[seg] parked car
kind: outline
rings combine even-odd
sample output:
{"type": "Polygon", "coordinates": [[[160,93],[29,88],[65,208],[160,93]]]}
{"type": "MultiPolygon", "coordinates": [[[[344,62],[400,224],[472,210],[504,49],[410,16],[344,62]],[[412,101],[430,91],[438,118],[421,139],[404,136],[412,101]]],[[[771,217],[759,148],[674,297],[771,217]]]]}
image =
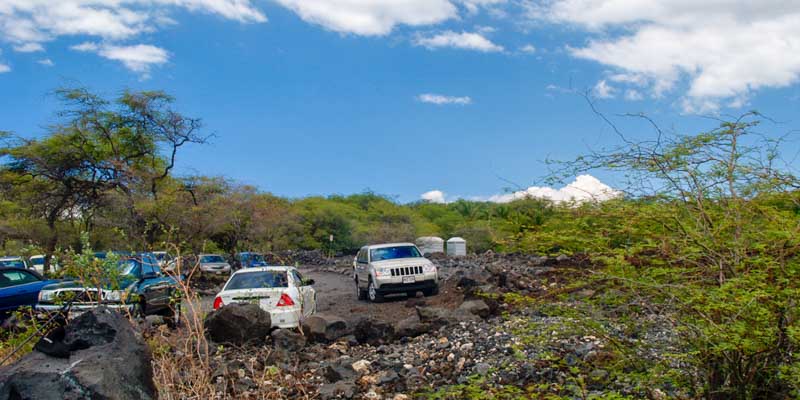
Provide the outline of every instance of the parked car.
{"type": "Polygon", "coordinates": [[[173,258],[168,252],[164,251],[155,251],[151,253],[155,256],[159,264],[159,267],[163,270],[170,262],[173,258]]]}
{"type": "Polygon", "coordinates": [[[41,289],[46,286],[57,283],[57,280],[47,280],[35,271],[16,267],[0,267],[0,320],[4,319],[12,312],[22,306],[35,306],[41,289]]]}
{"type": "Polygon", "coordinates": [[[169,272],[176,272],[179,261],[180,263],[181,274],[187,274],[193,269],[197,266],[197,256],[193,255],[184,255],[186,256],[176,257],[172,258],[166,265],[162,270],[169,272]]]}
{"type": "Polygon", "coordinates": [[[198,254],[199,264],[199,268],[202,273],[227,274],[231,272],[231,265],[225,260],[223,256],[216,254],[198,254]]]}
{"type": "Polygon", "coordinates": [[[263,267],[268,265],[263,255],[259,253],[251,252],[242,252],[237,254],[236,258],[237,268],[242,268],[263,267]]]}
{"type": "Polygon", "coordinates": [[[353,262],[354,269],[353,273],[357,298],[361,300],[368,299],[373,302],[381,302],[386,294],[405,293],[410,297],[416,296],[417,291],[422,291],[425,296],[437,295],[439,290],[438,282],[439,278],[436,266],[429,260],[423,257],[418,248],[413,243],[391,243],[385,244],[365,246],[361,248],[353,262]]]}
{"type": "Polygon", "coordinates": [[[304,318],[316,313],[316,293],[313,287],[314,281],[310,279],[304,279],[296,268],[285,266],[271,266],[240,269],[233,273],[226,283],[222,290],[216,297],[213,304],[215,310],[225,305],[233,303],[254,303],[271,314],[272,327],[289,328],[298,327],[304,318]]]}
{"type": "MultiPolygon", "coordinates": [[[[34,255],[29,258],[29,262],[30,268],[41,274],[45,273],[44,272],[44,265],[45,255],[34,255]]],[[[51,257],[50,271],[57,271],[61,268],[57,263],[55,257],[51,257]]]]}
{"type": "Polygon", "coordinates": [[[36,309],[48,312],[59,311],[66,302],[72,301],[70,311],[81,312],[102,304],[112,309],[128,312],[135,316],[162,315],[175,322],[179,321],[180,299],[176,301],[177,283],[173,278],[162,274],[157,261],[149,252],[130,256],[123,256],[117,263],[119,274],[118,282],[111,282],[99,288],[77,280],[65,281],[44,286],[39,293],[36,309]]]}
{"type": "Polygon", "coordinates": [[[15,256],[6,256],[4,257],[0,257],[0,267],[9,267],[25,269],[29,268],[28,264],[23,257],[15,256]]]}

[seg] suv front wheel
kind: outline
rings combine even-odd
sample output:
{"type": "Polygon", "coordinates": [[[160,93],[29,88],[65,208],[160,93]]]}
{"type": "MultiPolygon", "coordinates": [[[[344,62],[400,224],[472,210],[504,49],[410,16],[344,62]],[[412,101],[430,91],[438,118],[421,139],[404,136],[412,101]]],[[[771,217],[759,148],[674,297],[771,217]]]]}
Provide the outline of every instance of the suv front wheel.
{"type": "Polygon", "coordinates": [[[366,300],[367,298],[367,291],[366,291],[359,286],[357,277],[354,280],[356,293],[358,301],[359,300],[366,300]]]}
{"type": "Polygon", "coordinates": [[[370,278],[368,285],[367,293],[368,297],[371,302],[378,303],[383,301],[383,295],[379,292],[374,283],[370,278]]]}

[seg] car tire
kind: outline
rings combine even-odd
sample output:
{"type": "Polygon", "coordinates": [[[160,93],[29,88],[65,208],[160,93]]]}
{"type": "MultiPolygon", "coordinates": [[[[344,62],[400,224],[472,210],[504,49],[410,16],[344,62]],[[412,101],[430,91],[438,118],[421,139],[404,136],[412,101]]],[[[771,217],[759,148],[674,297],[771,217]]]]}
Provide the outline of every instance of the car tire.
{"type": "Polygon", "coordinates": [[[375,303],[379,303],[383,301],[383,296],[378,290],[375,286],[372,280],[370,279],[368,284],[367,295],[368,299],[372,302],[375,303]]]}
{"type": "Polygon", "coordinates": [[[134,304],[131,314],[132,318],[137,319],[143,319],[146,315],[146,303],[144,299],[142,299],[142,300],[134,304]]]}
{"type": "Polygon", "coordinates": [[[431,288],[425,289],[423,291],[424,296],[427,297],[437,295],[439,294],[439,289],[438,285],[431,288]]]}
{"type": "Polygon", "coordinates": [[[367,291],[359,287],[357,279],[354,279],[355,288],[358,301],[359,300],[366,300],[367,298],[367,291]]]}

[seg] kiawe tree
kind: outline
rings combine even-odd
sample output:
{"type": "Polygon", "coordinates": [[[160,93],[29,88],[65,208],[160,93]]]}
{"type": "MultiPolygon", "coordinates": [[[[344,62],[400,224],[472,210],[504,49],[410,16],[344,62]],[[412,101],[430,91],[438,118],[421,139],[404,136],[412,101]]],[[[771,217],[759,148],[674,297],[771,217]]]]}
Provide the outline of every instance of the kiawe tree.
{"type": "Polygon", "coordinates": [[[0,155],[4,156],[0,177],[4,196],[29,207],[31,216],[45,219],[50,232],[45,244],[45,270],[49,270],[49,261],[59,241],[57,225],[59,221],[90,215],[110,191],[119,191],[130,199],[131,213],[137,213],[132,198],[145,186],[152,197],[156,197],[159,182],[166,178],[174,167],[177,150],[187,143],[203,143],[205,138],[197,135],[199,120],[186,117],[171,109],[172,98],[160,92],[126,92],[114,101],[109,101],[82,89],[63,89],[55,92],[66,108],[59,115],[62,121],[48,128],[48,134],[39,140],[15,136],[7,132],[3,134],[4,144],[0,150],[0,155]]]}

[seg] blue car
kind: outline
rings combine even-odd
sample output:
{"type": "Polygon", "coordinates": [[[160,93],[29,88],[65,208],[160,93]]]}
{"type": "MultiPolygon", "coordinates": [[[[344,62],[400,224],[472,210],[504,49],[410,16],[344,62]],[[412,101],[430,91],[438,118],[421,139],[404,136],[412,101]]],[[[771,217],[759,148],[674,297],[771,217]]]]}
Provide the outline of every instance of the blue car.
{"type": "Polygon", "coordinates": [[[47,280],[35,271],[22,269],[15,267],[0,267],[0,320],[4,319],[12,312],[22,306],[35,306],[41,289],[48,285],[57,283],[57,280],[47,280]]]}
{"type": "Polygon", "coordinates": [[[259,253],[251,252],[241,252],[236,257],[239,268],[263,267],[268,265],[267,264],[263,255],[259,253]]]}
{"type": "Polygon", "coordinates": [[[41,289],[36,309],[47,312],[60,311],[65,302],[72,300],[70,311],[81,312],[96,307],[99,302],[109,308],[131,313],[135,316],[162,315],[177,324],[179,317],[180,303],[176,301],[177,281],[161,272],[156,258],[151,253],[141,253],[136,255],[123,257],[116,263],[119,270],[118,281],[99,288],[74,280],[48,285],[41,289]]]}

